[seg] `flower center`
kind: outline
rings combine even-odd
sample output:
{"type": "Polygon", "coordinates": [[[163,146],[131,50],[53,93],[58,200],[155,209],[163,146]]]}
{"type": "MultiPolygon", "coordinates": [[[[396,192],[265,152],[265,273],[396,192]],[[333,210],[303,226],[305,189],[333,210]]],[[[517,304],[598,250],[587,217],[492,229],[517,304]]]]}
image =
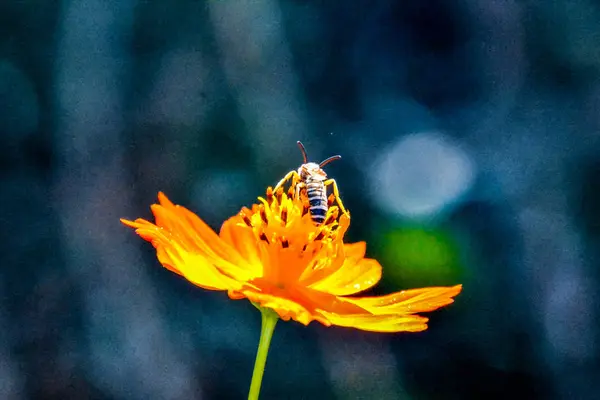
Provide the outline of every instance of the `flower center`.
{"type": "Polygon", "coordinates": [[[308,268],[316,270],[324,267],[337,252],[337,248],[349,224],[349,218],[345,215],[340,216],[339,208],[333,205],[329,206],[323,224],[315,224],[309,212],[309,203],[307,197],[300,195],[295,195],[292,188],[286,193],[281,189],[274,193],[272,189],[268,187],[265,198],[259,198],[260,203],[253,205],[252,210],[245,208],[239,213],[246,226],[251,228],[264,264],[263,278],[278,286],[297,281],[301,274],[308,268]]]}

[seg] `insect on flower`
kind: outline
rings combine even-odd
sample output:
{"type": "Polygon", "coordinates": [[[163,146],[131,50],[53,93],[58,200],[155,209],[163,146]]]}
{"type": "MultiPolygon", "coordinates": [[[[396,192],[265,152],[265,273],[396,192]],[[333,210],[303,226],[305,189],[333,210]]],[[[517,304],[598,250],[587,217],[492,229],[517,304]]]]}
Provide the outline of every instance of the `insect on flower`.
{"type": "Polygon", "coordinates": [[[293,170],[286,174],[282,180],[275,186],[274,190],[275,194],[283,185],[288,180],[292,180],[291,188],[293,189],[296,198],[307,197],[312,221],[318,225],[323,223],[330,205],[328,200],[326,187],[331,185],[333,192],[333,198],[337,203],[342,213],[349,215],[344,207],[339,195],[337,184],[334,179],[327,179],[327,175],[322,168],[333,160],[341,159],[340,155],[332,156],[319,163],[308,162],[307,152],[300,141],[297,142],[303,157],[303,164],[299,167],[297,171],[293,170]]]}

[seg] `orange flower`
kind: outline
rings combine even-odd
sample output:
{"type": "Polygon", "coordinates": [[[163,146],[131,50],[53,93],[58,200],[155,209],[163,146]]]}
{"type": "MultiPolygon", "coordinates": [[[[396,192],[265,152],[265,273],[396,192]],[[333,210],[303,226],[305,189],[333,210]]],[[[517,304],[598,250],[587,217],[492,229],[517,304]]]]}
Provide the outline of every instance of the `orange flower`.
{"type": "Polygon", "coordinates": [[[311,221],[305,201],[279,191],[275,196],[269,187],[266,198],[259,198],[260,203],[244,209],[224,223],[218,235],[196,215],[185,208],[171,203],[163,193],[158,194],[159,203],[151,207],[156,220],[155,224],[142,219],[134,221],[120,220],[125,224],[136,229],[137,233],[156,247],[158,259],[164,267],[181,275],[194,284],[206,289],[227,291],[231,299],[246,298],[264,308],[271,308],[284,320],[293,319],[306,325],[315,320],[327,326],[335,325],[379,332],[420,331],[427,329],[428,319],[415,313],[432,311],[453,302],[453,298],[461,291],[461,285],[406,290],[379,297],[350,297],[375,285],[381,278],[382,268],[376,260],[364,257],[366,246],[364,242],[343,244],[343,237],[350,223],[350,216],[343,214],[339,216],[338,206],[330,206],[324,224],[316,225],[311,221]]]}

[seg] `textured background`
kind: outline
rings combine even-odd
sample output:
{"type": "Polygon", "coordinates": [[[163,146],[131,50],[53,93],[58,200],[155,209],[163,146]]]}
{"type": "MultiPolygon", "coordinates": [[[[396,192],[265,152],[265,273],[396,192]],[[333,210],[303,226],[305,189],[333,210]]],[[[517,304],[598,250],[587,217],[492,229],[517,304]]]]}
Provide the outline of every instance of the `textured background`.
{"type": "Polygon", "coordinates": [[[314,161],[339,153],[344,158],[327,166],[354,218],[348,238],[368,241],[368,255],[382,260],[385,278],[375,293],[422,286],[464,283],[464,291],[452,306],[431,314],[430,330],[415,334],[373,334],[312,324],[282,323],[277,327],[263,386],[263,399],[329,399],[600,398],[600,246],[600,5],[590,0],[520,1],[513,0],[191,1],[80,0],[76,1],[11,1],[0,2],[0,263],[0,399],[241,399],[247,394],[261,318],[247,301],[230,301],[225,294],[200,290],[159,266],[151,246],[120,225],[118,217],[146,217],[159,189],[200,215],[215,228],[301,162],[295,140],[302,140],[314,161]]]}

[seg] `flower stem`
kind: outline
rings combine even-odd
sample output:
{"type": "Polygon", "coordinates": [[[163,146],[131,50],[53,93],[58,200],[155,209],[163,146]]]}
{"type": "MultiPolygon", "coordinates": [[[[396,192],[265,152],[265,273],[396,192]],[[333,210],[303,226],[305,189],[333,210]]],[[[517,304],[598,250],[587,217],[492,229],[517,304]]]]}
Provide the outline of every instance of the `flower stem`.
{"type": "Polygon", "coordinates": [[[277,313],[270,309],[261,307],[254,305],[261,311],[262,319],[262,323],[260,339],[255,362],[250,389],[249,391],[248,400],[258,400],[263,376],[267,357],[272,336],[277,322],[279,318],[277,313]]]}

